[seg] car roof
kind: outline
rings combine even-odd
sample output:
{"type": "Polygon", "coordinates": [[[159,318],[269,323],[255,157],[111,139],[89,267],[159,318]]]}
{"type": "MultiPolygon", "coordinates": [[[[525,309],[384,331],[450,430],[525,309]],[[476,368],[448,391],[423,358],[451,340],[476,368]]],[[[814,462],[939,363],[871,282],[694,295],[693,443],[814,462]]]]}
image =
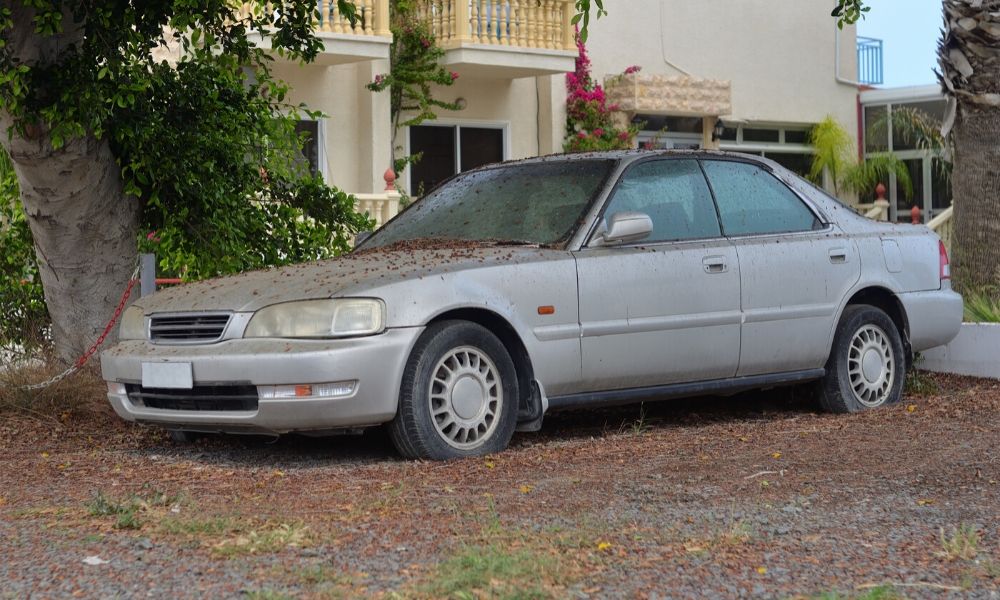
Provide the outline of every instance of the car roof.
{"type": "Polygon", "coordinates": [[[481,169],[493,168],[503,165],[532,164],[538,163],[569,162],[585,160],[613,160],[626,163],[657,156],[671,158],[707,158],[739,160],[753,162],[767,167],[771,169],[780,168],[778,164],[759,155],[717,150],[674,149],[666,150],[629,149],[621,150],[553,154],[484,165],[481,169]]]}

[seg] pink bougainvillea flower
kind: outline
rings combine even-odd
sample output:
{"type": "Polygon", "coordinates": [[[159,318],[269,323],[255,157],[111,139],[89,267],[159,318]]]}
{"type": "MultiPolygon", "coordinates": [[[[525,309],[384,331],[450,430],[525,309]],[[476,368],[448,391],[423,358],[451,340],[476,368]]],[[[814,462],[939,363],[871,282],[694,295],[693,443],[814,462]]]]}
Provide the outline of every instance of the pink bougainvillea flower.
{"type": "Polygon", "coordinates": [[[632,65],[625,69],[624,73],[627,75],[636,73],[640,71],[641,71],[641,66],[636,65],[632,65]]]}
{"type": "Polygon", "coordinates": [[[458,79],[459,75],[457,72],[451,71],[450,74],[452,81],[454,81],[458,79]]]}
{"type": "Polygon", "coordinates": [[[148,233],[146,237],[148,242],[149,241],[154,242],[159,242],[160,238],[156,235],[158,231],[154,230],[148,233]]]}
{"type": "Polygon", "coordinates": [[[594,129],[593,133],[596,137],[600,137],[604,135],[604,130],[601,128],[598,128],[594,129]]]}

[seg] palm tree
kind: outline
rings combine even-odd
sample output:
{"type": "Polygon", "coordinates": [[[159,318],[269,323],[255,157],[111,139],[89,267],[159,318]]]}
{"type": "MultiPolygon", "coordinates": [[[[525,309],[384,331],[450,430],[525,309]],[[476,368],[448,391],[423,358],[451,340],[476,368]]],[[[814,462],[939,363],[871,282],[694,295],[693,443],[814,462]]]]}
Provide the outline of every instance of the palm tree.
{"type": "Polygon", "coordinates": [[[966,291],[1000,286],[1000,155],[1000,0],[943,0],[944,18],[943,36],[939,46],[940,79],[949,97],[949,110],[944,122],[943,133],[951,132],[954,148],[952,186],[955,209],[954,237],[952,262],[957,286],[966,291]]]}

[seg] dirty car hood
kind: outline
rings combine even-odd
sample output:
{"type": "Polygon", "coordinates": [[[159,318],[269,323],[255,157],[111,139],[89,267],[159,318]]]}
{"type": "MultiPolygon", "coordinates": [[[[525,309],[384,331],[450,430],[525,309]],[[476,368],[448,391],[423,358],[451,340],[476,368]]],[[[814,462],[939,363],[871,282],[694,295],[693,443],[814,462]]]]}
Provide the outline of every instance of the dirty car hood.
{"type": "Polygon", "coordinates": [[[160,291],[137,302],[147,314],[159,312],[222,311],[250,312],[275,303],[349,295],[365,295],[366,291],[410,279],[424,278],[465,270],[540,261],[565,255],[564,251],[527,247],[497,246],[448,248],[396,251],[376,249],[327,260],[251,272],[188,284],[160,291]]]}

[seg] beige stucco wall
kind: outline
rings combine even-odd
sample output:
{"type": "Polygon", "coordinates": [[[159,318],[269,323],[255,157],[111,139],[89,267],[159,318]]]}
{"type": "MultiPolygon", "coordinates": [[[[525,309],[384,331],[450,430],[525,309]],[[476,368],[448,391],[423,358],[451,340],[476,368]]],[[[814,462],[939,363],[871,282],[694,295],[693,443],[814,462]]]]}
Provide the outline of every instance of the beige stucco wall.
{"type": "Polygon", "coordinates": [[[305,103],[310,109],[323,111],[323,136],[325,144],[326,174],[330,183],[348,192],[367,193],[381,191],[385,185],[382,178],[384,171],[390,166],[389,121],[388,98],[386,94],[374,95],[364,87],[378,73],[388,70],[387,61],[366,61],[357,63],[329,67],[280,63],[274,69],[275,76],[289,83],[291,90],[288,100],[290,104],[305,103]]]}
{"type": "Polygon", "coordinates": [[[855,28],[848,27],[838,34],[828,0],[632,0],[608,4],[609,15],[592,23],[588,46],[596,78],[617,73],[634,64],[641,66],[643,75],[679,75],[683,70],[695,76],[732,81],[732,118],[762,123],[814,123],[831,113],[851,132],[856,131],[856,88],[835,81],[835,36],[841,35],[842,77],[856,79],[855,28]]]}

